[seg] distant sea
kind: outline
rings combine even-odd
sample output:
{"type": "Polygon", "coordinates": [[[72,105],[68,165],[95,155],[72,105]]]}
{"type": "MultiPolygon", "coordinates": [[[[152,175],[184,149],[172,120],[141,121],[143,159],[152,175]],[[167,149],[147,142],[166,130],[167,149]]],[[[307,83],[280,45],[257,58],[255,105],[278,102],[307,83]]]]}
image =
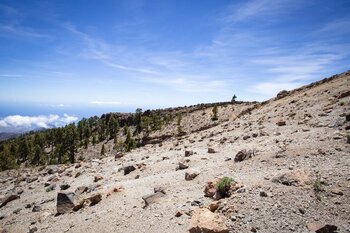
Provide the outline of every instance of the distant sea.
{"type": "Polygon", "coordinates": [[[68,105],[64,106],[60,105],[53,105],[35,104],[37,103],[32,104],[24,103],[26,104],[18,103],[0,103],[0,119],[12,115],[31,116],[48,115],[53,114],[60,115],[67,114],[71,116],[75,116],[79,118],[79,119],[84,118],[88,118],[94,116],[100,116],[105,113],[114,112],[135,112],[136,107],[120,106],[102,106],[98,105],[94,106],[88,105],[68,105]]]}

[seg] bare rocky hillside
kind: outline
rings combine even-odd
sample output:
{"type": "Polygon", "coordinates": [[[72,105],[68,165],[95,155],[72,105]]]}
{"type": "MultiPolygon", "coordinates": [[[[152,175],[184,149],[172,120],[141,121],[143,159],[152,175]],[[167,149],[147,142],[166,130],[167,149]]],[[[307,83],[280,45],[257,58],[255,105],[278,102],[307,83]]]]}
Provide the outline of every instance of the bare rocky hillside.
{"type": "MultiPolygon", "coordinates": [[[[81,163],[5,171],[0,174],[0,232],[175,232],[222,232],[301,232],[350,232],[350,71],[290,92],[281,92],[277,97],[262,103],[232,103],[218,107],[218,121],[212,121],[212,106],[192,111],[185,111],[182,116],[183,135],[175,133],[178,127],[176,120],[149,136],[154,139],[151,143],[124,154],[113,152],[111,141],[107,143],[107,157],[88,159],[81,163]],[[227,190],[226,197],[220,192],[218,184],[224,176],[233,179],[227,190]]],[[[99,145],[93,149],[79,151],[88,158],[90,154],[99,154],[99,145]]]]}

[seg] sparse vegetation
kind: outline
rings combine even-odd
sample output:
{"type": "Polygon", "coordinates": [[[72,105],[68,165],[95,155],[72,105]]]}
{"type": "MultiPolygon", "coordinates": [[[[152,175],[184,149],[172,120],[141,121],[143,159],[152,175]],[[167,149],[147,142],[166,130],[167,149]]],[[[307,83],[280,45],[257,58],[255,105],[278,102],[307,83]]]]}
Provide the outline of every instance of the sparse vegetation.
{"type": "Polygon", "coordinates": [[[183,132],[182,129],[181,123],[182,119],[182,113],[178,112],[180,113],[177,113],[176,118],[177,116],[177,133],[180,134],[183,132]]]}
{"type": "Polygon", "coordinates": [[[229,193],[233,179],[228,177],[223,177],[217,182],[216,187],[215,186],[217,192],[219,193],[221,197],[225,197],[229,196],[229,193]]]}
{"type": "Polygon", "coordinates": [[[231,102],[236,102],[236,100],[237,96],[234,94],[231,100],[231,102]]]}
{"type": "Polygon", "coordinates": [[[316,174],[316,178],[313,184],[313,188],[315,195],[316,199],[319,201],[321,201],[322,197],[321,198],[321,194],[324,190],[321,182],[321,176],[319,172],[317,170],[316,174]]]}
{"type": "Polygon", "coordinates": [[[218,109],[217,105],[214,105],[213,109],[212,110],[213,115],[212,116],[212,120],[214,121],[218,120],[218,109]]]}
{"type": "Polygon", "coordinates": [[[102,156],[105,155],[105,146],[106,145],[102,144],[101,152],[100,153],[102,156]]]}

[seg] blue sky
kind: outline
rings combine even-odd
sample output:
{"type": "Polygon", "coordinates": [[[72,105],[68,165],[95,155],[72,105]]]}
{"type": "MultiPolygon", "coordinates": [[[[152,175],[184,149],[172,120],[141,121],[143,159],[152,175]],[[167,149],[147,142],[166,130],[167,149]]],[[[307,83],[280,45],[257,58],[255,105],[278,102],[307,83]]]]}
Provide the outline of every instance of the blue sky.
{"type": "Polygon", "coordinates": [[[108,111],[131,111],[137,107],[152,108],[230,100],[233,94],[237,94],[239,100],[264,100],[273,96],[282,89],[291,89],[348,69],[350,65],[350,0],[323,1],[279,0],[210,1],[204,0],[150,1],[134,0],[100,1],[59,0],[55,1],[4,1],[0,1],[0,103],[2,107],[0,117],[11,115],[29,115],[48,114],[88,116],[108,111]]]}

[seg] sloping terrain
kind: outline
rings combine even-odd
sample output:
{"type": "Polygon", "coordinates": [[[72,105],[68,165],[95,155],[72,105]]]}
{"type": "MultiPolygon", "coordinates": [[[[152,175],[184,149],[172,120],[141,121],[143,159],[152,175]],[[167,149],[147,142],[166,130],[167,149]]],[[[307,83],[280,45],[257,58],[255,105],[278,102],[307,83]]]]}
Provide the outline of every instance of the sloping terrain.
{"type": "MultiPolygon", "coordinates": [[[[347,136],[349,132],[350,96],[350,73],[348,72],[316,84],[295,90],[263,103],[252,105],[239,112],[234,112],[235,106],[219,107],[219,119],[225,115],[228,120],[207,129],[189,131],[186,135],[179,137],[174,136],[165,138],[162,142],[143,146],[123,155],[101,158],[70,165],[53,166],[6,171],[1,173],[0,195],[6,197],[13,193],[13,200],[1,205],[0,224],[4,232],[188,232],[192,214],[201,207],[205,208],[214,203],[219,206],[214,212],[223,218],[229,232],[312,232],[327,224],[336,226],[339,232],[350,232],[350,145],[347,136]],[[72,213],[56,214],[57,192],[74,192],[80,186],[86,186],[86,192],[76,196],[81,200],[85,198],[95,205],[85,205],[72,213]],[[230,196],[215,202],[212,198],[204,196],[204,188],[208,182],[225,176],[233,178],[237,183],[230,196]],[[236,156],[241,150],[246,150],[247,158],[239,162],[236,156]],[[199,173],[193,180],[185,180],[185,173],[199,173]],[[95,204],[91,199],[101,193],[102,200],[95,204]],[[154,188],[162,187],[163,192],[154,192],[154,188]],[[60,190],[61,184],[68,184],[65,190],[60,190]],[[145,206],[145,202],[142,197],[148,201],[149,205],[145,206]],[[136,170],[129,169],[132,165],[136,170]],[[145,196],[154,193],[158,195],[145,196]]],[[[207,108],[205,115],[199,110],[183,118],[187,128],[201,129],[202,122],[209,122],[211,109],[207,108]]],[[[177,129],[175,124],[171,127],[165,128],[164,134],[177,129]]]]}

